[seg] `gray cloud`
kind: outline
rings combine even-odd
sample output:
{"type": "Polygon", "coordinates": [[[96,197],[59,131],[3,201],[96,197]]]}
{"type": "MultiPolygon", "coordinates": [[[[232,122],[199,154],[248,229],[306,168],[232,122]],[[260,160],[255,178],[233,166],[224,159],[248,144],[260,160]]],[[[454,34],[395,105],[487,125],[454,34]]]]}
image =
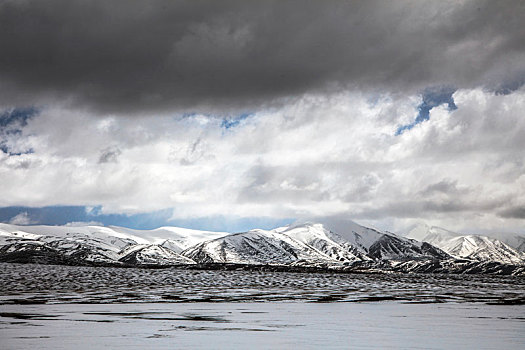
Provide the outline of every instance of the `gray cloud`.
{"type": "Polygon", "coordinates": [[[261,202],[290,200],[296,203],[303,203],[313,201],[320,201],[328,198],[329,194],[324,190],[320,188],[320,171],[314,166],[304,165],[300,167],[283,167],[263,166],[259,164],[249,170],[245,177],[251,181],[239,192],[238,201],[248,203],[255,201],[261,202]]]}
{"type": "Polygon", "coordinates": [[[458,188],[457,181],[453,181],[449,179],[444,179],[436,183],[429,185],[425,190],[421,191],[421,195],[426,196],[435,194],[439,194],[439,193],[447,195],[460,195],[467,194],[470,190],[467,188],[458,188]]]}
{"type": "Polygon", "coordinates": [[[23,154],[0,153],[0,172],[7,174],[0,183],[1,206],[18,206],[84,205],[100,207],[103,213],[133,214],[172,209],[174,219],[229,215],[237,217],[306,218],[350,218],[390,230],[402,229],[422,220],[460,231],[466,226],[497,230],[523,228],[520,209],[501,211],[525,203],[524,153],[525,127],[525,88],[506,95],[498,95],[480,88],[459,90],[453,95],[459,109],[449,111],[445,106],[432,109],[430,118],[400,135],[394,135],[397,128],[415,118],[419,101],[417,96],[382,96],[371,102],[369,94],[343,92],[329,95],[312,94],[296,100],[281,108],[259,111],[228,129],[221,127],[221,119],[199,114],[186,118],[174,118],[168,114],[153,118],[102,116],[56,106],[46,108],[19,129],[11,144],[34,151],[23,154]]]}
{"type": "Polygon", "coordinates": [[[508,218],[525,219],[525,207],[523,206],[514,206],[516,207],[511,207],[506,209],[499,212],[499,215],[504,218],[508,218]]]}
{"type": "Polygon", "coordinates": [[[222,113],[240,108],[252,108],[286,97],[335,87],[401,91],[414,91],[429,85],[450,84],[459,87],[471,87],[477,85],[501,86],[507,80],[513,82],[525,73],[525,26],[525,3],[513,1],[446,1],[432,2],[410,1],[259,1],[100,1],[78,2],[58,1],[3,1],[0,7],[0,103],[8,105],[27,105],[64,101],[99,112],[126,113],[197,109],[222,113]]]}
{"type": "MultiPolygon", "coordinates": [[[[478,213],[489,213],[497,210],[503,206],[508,201],[508,197],[477,202],[459,198],[452,200],[449,199],[440,201],[423,199],[419,200],[400,200],[378,207],[363,210],[354,216],[366,219],[381,219],[389,217],[406,218],[430,218],[438,214],[458,215],[460,212],[464,215],[470,212],[478,213]]],[[[518,217],[515,211],[511,211],[507,217],[518,217]]]]}
{"type": "Polygon", "coordinates": [[[121,150],[117,147],[109,147],[102,150],[99,159],[99,163],[117,163],[118,161],[118,157],[122,154],[121,150]]]}
{"type": "Polygon", "coordinates": [[[184,157],[180,159],[180,164],[184,166],[195,164],[198,160],[205,156],[206,150],[201,138],[198,138],[190,144],[187,148],[184,157]]]}

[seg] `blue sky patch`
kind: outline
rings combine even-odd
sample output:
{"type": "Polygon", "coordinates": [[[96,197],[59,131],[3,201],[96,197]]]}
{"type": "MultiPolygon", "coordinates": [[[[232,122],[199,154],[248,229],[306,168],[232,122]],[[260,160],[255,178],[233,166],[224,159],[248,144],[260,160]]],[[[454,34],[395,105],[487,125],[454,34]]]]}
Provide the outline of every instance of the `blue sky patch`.
{"type": "Polygon", "coordinates": [[[402,134],[404,131],[412,129],[416,125],[421,123],[424,121],[429,120],[430,116],[430,110],[435,107],[445,104],[447,104],[448,109],[451,111],[457,109],[452,96],[456,89],[451,87],[440,87],[438,88],[428,88],[423,91],[422,96],[422,103],[418,107],[418,114],[414,122],[406,125],[400,126],[397,130],[395,134],[396,136],[402,134]]]}
{"type": "Polygon", "coordinates": [[[6,110],[0,112],[0,129],[4,129],[15,126],[19,128],[26,126],[29,119],[35,116],[38,112],[37,108],[31,107],[25,108],[17,108],[6,110]]]}
{"type": "Polygon", "coordinates": [[[239,125],[241,121],[246,119],[255,114],[253,113],[244,113],[240,115],[235,117],[227,118],[223,118],[223,119],[220,126],[225,129],[230,129],[235,127],[239,125]]]}
{"type": "Polygon", "coordinates": [[[25,108],[17,108],[6,110],[0,112],[0,150],[5,153],[11,155],[19,155],[35,152],[31,149],[22,151],[18,150],[14,152],[9,144],[9,138],[20,135],[22,132],[22,128],[26,126],[29,120],[35,116],[38,112],[37,108],[31,107],[25,108]]]}
{"type": "Polygon", "coordinates": [[[236,127],[244,120],[256,114],[252,112],[246,112],[239,115],[231,116],[226,116],[214,115],[202,114],[193,112],[191,113],[185,113],[181,115],[181,119],[190,119],[199,116],[203,116],[210,119],[214,119],[220,122],[219,127],[226,130],[231,129],[236,127]]]}
{"type": "Polygon", "coordinates": [[[0,222],[8,223],[16,217],[21,214],[28,220],[27,224],[36,225],[63,225],[73,222],[97,222],[106,226],[113,225],[136,229],[154,229],[163,226],[173,226],[204,230],[235,232],[240,232],[255,228],[270,229],[292,223],[295,219],[289,218],[250,217],[246,218],[219,216],[171,220],[172,210],[168,209],[152,212],[129,215],[121,214],[103,214],[100,206],[91,207],[85,206],[51,206],[35,208],[31,207],[12,206],[0,208],[0,222]]]}

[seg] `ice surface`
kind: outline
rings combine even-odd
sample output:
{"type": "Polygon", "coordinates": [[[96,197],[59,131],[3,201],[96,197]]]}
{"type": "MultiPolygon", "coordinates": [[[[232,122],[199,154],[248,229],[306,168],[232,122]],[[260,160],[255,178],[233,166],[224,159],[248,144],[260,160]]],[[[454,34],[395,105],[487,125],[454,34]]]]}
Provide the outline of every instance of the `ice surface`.
{"type": "Polygon", "coordinates": [[[0,263],[0,278],[4,286],[0,291],[0,349],[7,349],[162,349],[293,349],[522,349],[525,341],[525,278],[487,275],[347,274],[189,270],[171,268],[161,269],[118,268],[0,263]]]}
{"type": "Polygon", "coordinates": [[[523,349],[525,335],[523,321],[524,307],[465,304],[460,305],[377,303],[348,304],[340,303],[221,303],[161,304],[154,303],[106,305],[94,304],[73,305],[69,304],[9,306],[1,306],[0,340],[3,349],[98,349],[102,348],[115,349],[147,348],[156,349],[412,349],[523,349]]]}

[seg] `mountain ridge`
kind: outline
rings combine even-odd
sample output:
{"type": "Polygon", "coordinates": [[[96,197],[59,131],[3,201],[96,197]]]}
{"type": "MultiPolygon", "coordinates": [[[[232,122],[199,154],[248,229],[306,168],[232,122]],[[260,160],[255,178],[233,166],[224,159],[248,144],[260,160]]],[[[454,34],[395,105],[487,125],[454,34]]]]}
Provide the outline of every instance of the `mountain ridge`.
{"type": "MultiPolygon", "coordinates": [[[[492,244],[502,249],[509,250],[507,256],[480,249],[477,255],[462,256],[455,251],[450,252],[438,245],[430,242],[417,240],[410,236],[420,236],[422,232],[412,232],[404,236],[367,227],[348,221],[348,226],[335,232],[321,223],[297,223],[269,230],[257,229],[235,233],[203,231],[172,227],[164,227],[153,230],[134,230],[121,227],[89,226],[21,226],[0,224],[0,262],[31,262],[82,265],[165,267],[170,266],[201,266],[213,264],[264,265],[326,268],[332,270],[353,270],[379,271],[465,273],[470,271],[511,274],[521,273],[525,260],[521,255],[514,256],[516,251],[500,242],[492,244]]],[[[438,231],[430,233],[446,233],[445,237],[453,236],[451,231],[438,231]]]]}

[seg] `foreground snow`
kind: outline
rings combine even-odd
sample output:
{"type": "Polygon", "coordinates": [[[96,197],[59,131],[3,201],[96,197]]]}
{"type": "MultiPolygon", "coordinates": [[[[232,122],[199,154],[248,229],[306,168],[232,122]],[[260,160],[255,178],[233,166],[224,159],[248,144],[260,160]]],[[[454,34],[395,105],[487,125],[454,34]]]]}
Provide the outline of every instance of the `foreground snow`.
{"type": "Polygon", "coordinates": [[[296,349],[404,349],[413,348],[436,349],[522,349],[525,338],[522,319],[524,307],[469,304],[403,304],[390,302],[376,303],[317,303],[273,302],[257,303],[246,302],[242,303],[182,303],[176,304],[154,303],[101,304],[0,305],[3,322],[0,326],[0,338],[5,349],[117,349],[153,348],[158,349],[296,349]],[[27,315],[27,319],[16,318],[27,315]]]}

